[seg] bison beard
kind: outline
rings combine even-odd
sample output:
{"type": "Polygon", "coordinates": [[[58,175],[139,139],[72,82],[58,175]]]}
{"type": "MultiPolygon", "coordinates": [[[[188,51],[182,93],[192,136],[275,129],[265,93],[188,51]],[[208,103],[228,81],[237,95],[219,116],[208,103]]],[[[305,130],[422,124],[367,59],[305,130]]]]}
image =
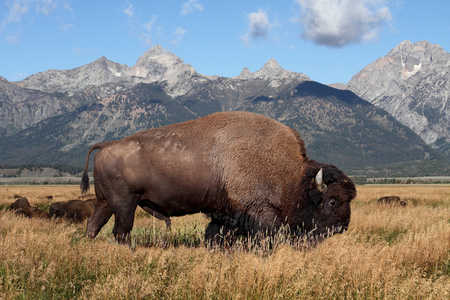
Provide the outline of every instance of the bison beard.
{"type": "Polygon", "coordinates": [[[98,200],[93,214],[88,220],[86,235],[93,239],[114,213],[115,219],[113,233],[119,243],[130,244],[130,232],[133,226],[135,211],[138,205],[158,219],[164,220],[170,226],[170,216],[179,216],[201,212],[206,214],[212,219],[205,232],[205,238],[211,242],[224,233],[232,232],[237,235],[256,235],[262,231],[274,235],[282,227],[289,227],[298,236],[309,236],[321,239],[331,234],[345,230],[350,223],[350,202],[356,195],[355,185],[343,172],[334,166],[308,159],[304,143],[297,131],[265,116],[247,112],[220,112],[199,119],[147,130],[120,140],[96,144],[90,148],[82,176],[81,189],[82,194],[89,190],[88,165],[90,153],[98,148],[94,161],[95,192],[98,200]]]}

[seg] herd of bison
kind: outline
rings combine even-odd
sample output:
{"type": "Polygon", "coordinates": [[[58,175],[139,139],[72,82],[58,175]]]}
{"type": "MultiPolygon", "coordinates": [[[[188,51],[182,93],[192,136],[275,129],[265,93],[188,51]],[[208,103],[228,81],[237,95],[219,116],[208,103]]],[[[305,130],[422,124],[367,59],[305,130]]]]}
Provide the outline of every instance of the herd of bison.
{"type": "MultiPolygon", "coordinates": [[[[98,201],[95,195],[80,196],[79,199],[65,201],[55,202],[50,205],[48,212],[30,205],[28,199],[19,195],[14,195],[15,201],[10,206],[10,210],[14,212],[17,215],[21,215],[30,218],[42,218],[44,219],[61,218],[71,222],[81,222],[90,217],[95,212],[95,203],[98,201]],[[89,199],[82,200],[87,197],[89,199]]],[[[406,206],[406,201],[401,200],[399,196],[385,196],[378,199],[377,204],[389,204],[393,205],[406,206]]],[[[46,200],[52,200],[53,196],[46,196],[46,200]]]]}
{"type": "MultiPolygon", "coordinates": [[[[81,222],[91,216],[94,212],[97,199],[93,195],[89,195],[89,197],[80,197],[82,199],[71,200],[51,203],[48,212],[30,205],[28,199],[19,195],[14,195],[15,200],[10,206],[10,210],[14,211],[15,214],[25,216],[29,218],[41,218],[45,219],[58,218],[62,218],[72,222],[81,222]],[[84,198],[88,198],[87,200],[81,200],[84,198]]],[[[46,196],[47,200],[52,200],[53,196],[46,196]]]]}

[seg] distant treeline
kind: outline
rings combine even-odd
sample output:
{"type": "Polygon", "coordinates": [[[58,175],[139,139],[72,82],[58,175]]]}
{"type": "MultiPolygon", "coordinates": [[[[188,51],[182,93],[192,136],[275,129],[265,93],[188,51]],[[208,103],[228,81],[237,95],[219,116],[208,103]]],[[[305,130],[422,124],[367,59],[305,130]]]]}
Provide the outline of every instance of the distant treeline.
{"type": "Polygon", "coordinates": [[[405,177],[425,177],[446,176],[450,176],[450,160],[424,160],[420,161],[413,161],[382,165],[367,167],[353,167],[347,168],[343,167],[344,172],[355,177],[372,178],[384,178],[388,177],[392,178],[405,177]]]}
{"type": "Polygon", "coordinates": [[[42,171],[45,168],[49,168],[54,169],[63,173],[68,173],[72,175],[76,175],[82,172],[83,168],[81,167],[73,166],[59,163],[51,164],[32,163],[18,164],[1,164],[0,162],[0,169],[19,169],[19,172],[26,169],[33,171],[34,170],[38,170],[42,171]]]}

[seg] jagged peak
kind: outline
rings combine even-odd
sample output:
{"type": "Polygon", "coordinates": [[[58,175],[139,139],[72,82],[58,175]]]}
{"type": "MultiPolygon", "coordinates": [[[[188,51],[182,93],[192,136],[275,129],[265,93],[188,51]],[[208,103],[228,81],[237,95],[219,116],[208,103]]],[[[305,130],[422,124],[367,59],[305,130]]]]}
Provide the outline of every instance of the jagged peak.
{"type": "Polygon", "coordinates": [[[264,67],[279,68],[283,69],[274,58],[270,58],[272,59],[269,59],[263,67],[264,69],[264,67]]]}
{"type": "Polygon", "coordinates": [[[160,44],[156,45],[150,48],[147,52],[148,52],[156,54],[163,54],[170,53],[170,52],[160,45],[158,45],[160,44]]]}
{"type": "Polygon", "coordinates": [[[92,65],[90,64],[97,65],[104,65],[112,62],[110,61],[104,56],[103,56],[101,57],[89,64],[87,65],[92,65]]]}
{"type": "Polygon", "coordinates": [[[311,80],[308,76],[302,73],[298,73],[286,70],[279,65],[277,61],[273,58],[272,58],[266,62],[262,68],[257,71],[253,73],[246,67],[241,71],[240,75],[235,78],[242,79],[254,79],[258,78],[263,79],[274,79],[279,78],[277,79],[288,78],[294,78],[304,80],[311,80]]]}
{"type": "Polygon", "coordinates": [[[441,46],[437,44],[433,44],[425,40],[423,41],[418,41],[415,43],[410,42],[412,41],[406,40],[397,45],[397,46],[393,48],[391,52],[396,53],[396,52],[411,51],[416,51],[421,50],[425,52],[426,51],[432,51],[445,52],[445,51],[441,46]]]}
{"type": "Polygon", "coordinates": [[[247,67],[243,67],[245,68],[243,69],[238,77],[240,79],[248,79],[252,77],[253,75],[253,74],[247,67]]]}
{"type": "Polygon", "coordinates": [[[285,77],[286,74],[283,73],[292,73],[288,71],[287,71],[280,66],[277,61],[273,58],[271,58],[262,68],[254,73],[254,76],[257,78],[278,77],[285,77]]]}
{"type": "Polygon", "coordinates": [[[101,57],[95,61],[103,62],[104,61],[108,61],[108,59],[104,56],[101,57]]]}
{"type": "Polygon", "coordinates": [[[156,61],[161,64],[168,65],[166,66],[173,65],[183,63],[183,60],[174,54],[159,45],[157,45],[152,47],[147,51],[140,57],[138,59],[135,66],[138,67],[144,67],[148,66],[148,64],[156,61]]]}

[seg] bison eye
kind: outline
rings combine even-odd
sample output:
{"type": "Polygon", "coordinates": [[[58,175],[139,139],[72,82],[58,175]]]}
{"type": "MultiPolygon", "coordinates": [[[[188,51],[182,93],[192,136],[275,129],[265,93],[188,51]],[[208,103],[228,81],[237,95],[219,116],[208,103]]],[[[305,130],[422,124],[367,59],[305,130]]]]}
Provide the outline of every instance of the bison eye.
{"type": "Polygon", "coordinates": [[[335,207],[337,204],[337,202],[333,199],[332,198],[329,202],[329,204],[331,207],[335,207]]]}

